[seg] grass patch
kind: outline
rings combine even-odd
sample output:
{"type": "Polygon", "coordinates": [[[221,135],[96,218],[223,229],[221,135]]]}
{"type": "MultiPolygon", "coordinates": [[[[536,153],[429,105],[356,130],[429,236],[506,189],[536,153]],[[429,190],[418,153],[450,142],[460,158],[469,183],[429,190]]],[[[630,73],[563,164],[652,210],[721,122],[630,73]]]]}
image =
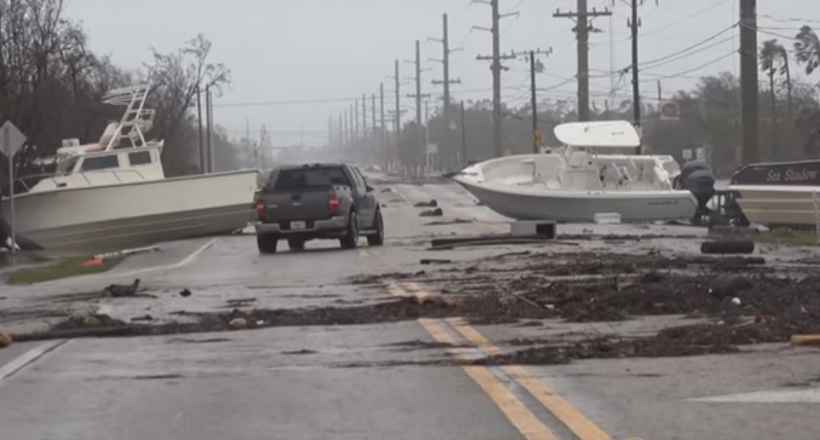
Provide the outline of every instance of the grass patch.
{"type": "Polygon", "coordinates": [[[817,246],[817,237],[814,231],[798,231],[786,228],[780,228],[765,232],[760,232],[756,239],[756,241],[763,243],[778,244],[801,246],[817,246]]]}
{"type": "Polygon", "coordinates": [[[68,257],[57,260],[50,264],[41,267],[25,268],[12,271],[7,274],[7,283],[13,285],[23,285],[44,282],[76,276],[105,272],[117,266],[124,259],[105,259],[101,265],[83,267],[82,263],[90,258],[86,257],[68,257]]]}

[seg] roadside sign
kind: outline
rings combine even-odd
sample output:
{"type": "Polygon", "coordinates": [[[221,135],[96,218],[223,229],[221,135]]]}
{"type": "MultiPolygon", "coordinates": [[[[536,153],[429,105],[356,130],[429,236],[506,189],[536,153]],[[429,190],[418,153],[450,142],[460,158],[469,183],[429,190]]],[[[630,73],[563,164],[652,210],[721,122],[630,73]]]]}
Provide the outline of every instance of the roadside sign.
{"type": "Polygon", "coordinates": [[[679,119],[679,109],[678,104],[672,101],[668,101],[661,105],[660,113],[661,119],[669,120],[670,119],[679,119]]]}
{"type": "Polygon", "coordinates": [[[25,135],[10,121],[6,121],[0,128],[0,134],[2,134],[2,144],[0,150],[6,157],[13,157],[25,143],[27,139],[25,135]]]}
{"type": "Polygon", "coordinates": [[[27,139],[25,135],[10,121],[6,121],[0,128],[0,140],[3,142],[0,145],[0,151],[7,157],[8,167],[9,198],[10,232],[10,250],[12,258],[12,264],[14,264],[17,249],[16,234],[16,219],[15,206],[14,183],[15,182],[13,157],[25,143],[27,139]]]}

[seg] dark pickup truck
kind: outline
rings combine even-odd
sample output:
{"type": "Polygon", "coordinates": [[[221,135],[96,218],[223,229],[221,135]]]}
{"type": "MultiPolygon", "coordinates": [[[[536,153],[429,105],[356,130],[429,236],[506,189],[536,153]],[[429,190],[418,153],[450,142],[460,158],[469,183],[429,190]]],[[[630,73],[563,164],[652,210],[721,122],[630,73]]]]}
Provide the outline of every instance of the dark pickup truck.
{"type": "Polygon", "coordinates": [[[370,246],[381,246],[384,241],[384,227],[379,205],[373,189],[359,170],[351,165],[336,163],[281,166],[272,170],[262,189],[256,195],[258,221],[254,223],[259,251],[264,254],[275,253],[279,240],[287,240],[290,250],[302,250],[307,241],[317,239],[338,239],[343,248],[351,249],[356,248],[360,237],[365,236],[370,246]]]}

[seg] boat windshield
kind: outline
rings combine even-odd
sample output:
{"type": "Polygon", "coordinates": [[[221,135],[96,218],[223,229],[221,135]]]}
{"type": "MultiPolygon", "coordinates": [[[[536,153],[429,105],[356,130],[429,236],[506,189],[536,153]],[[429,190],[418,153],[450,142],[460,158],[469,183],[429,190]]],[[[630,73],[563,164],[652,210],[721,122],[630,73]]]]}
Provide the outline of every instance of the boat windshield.
{"type": "Polygon", "coordinates": [[[56,174],[61,175],[70,175],[75,167],[80,157],[71,157],[59,163],[56,170],[56,174]]]}

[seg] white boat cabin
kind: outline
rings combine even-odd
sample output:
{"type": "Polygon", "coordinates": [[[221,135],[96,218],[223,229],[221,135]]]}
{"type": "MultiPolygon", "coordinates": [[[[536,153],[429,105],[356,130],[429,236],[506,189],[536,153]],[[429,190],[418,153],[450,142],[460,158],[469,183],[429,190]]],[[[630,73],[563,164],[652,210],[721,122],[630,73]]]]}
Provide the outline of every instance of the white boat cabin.
{"type": "Polygon", "coordinates": [[[41,180],[28,191],[38,192],[97,186],[160,180],[165,178],[161,160],[162,145],[149,145],[143,147],[114,149],[106,151],[75,153],[64,158],[58,164],[55,173],[41,180]]]}

